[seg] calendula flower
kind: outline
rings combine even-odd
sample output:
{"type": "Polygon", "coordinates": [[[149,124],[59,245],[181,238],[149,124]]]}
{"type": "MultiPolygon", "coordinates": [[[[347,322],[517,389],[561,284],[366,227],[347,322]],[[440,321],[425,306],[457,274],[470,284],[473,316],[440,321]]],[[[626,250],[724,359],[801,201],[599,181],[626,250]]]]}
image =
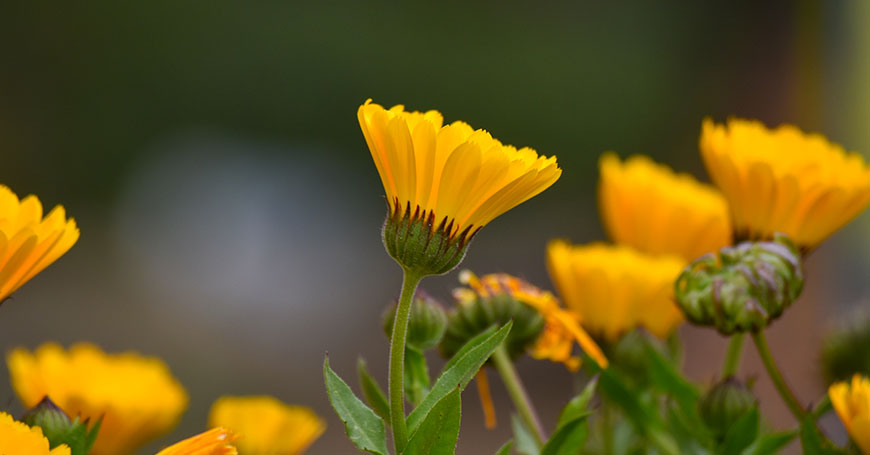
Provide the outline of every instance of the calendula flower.
{"type": "Polygon", "coordinates": [[[387,110],[369,100],[358,109],[358,119],[372,156],[385,188],[389,211],[384,230],[384,240],[389,253],[405,268],[423,275],[446,273],[460,262],[472,237],[485,225],[501,214],[541,192],[553,184],[562,175],[554,157],[548,158],[540,156],[532,149],[504,145],[484,130],[475,130],[467,124],[459,121],[443,126],[443,116],[438,111],[408,112],[400,104],[387,110]]]}
{"type": "Polygon", "coordinates": [[[759,122],[731,118],[727,124],[715,124],[711,119],[705,119],[700,140],[700,149],[707,169],[714,183],[721,189],[729,203],[737,238],[749,240],[770,240],[775,232],[786,233],[804,252],[812,249],[864,210],[870,202],[870,169],[864,159],[857,153],[846,153],[842,147],[828,141],[821,135],[804,133],[789,124],[770,130],[759,122]]]}
{"type": "Polygon", "coordinates": [[[157,455],[238,455],[237,448],[232,444],[240,439],[240,436],[225,428],[214,428],[203,433],[181,441],[160,451],[157,455]]]}
{"type": "Polygon", "coordinates": [[[870,379],[856,374],[850,384],[846,382],[839,382],[831,385],[828,392],[830,400],[836,412],[852,438],[864,454],[870,454],[870,379]]]}
{"type": "Polygon", "coordinates": [[[599,205],[604,225],[610,237],[615,243],[627,245],[645,253],[656,255],[662,254],[679,255],[687,261],[691,261],[706,253],[715,251],[731,243],[732,237],[727,201],[714,187],[700,183],[688,174],[677,174],[665,165],[659,164],[644,156],[633,156],[622,162],[615,153],[605,153],[600,160],[599,205]]]}
{"type": "Polygon", "coordinates": [[[297,455],[307,449],[325,430],[325,422],[307,407],[287,405],[272,397],[265,396],[233,397],[227,396],[218,399],[212,406],[209,417],[209,427],[226,427],[244,436],[235,444],[242,455],[297,455]]]}
{"type": "Polygon", "coordinates": [[[578,316],[582,326],[592,333],[609,341],[614,341],[627,332],[637,327],[643,327],[660,338],[667,338],[683,320],[683,316],[673,300],[673,283],[681,271],[685,262],[680,256],[649,256],[626,246],[614,246],[598,243],[581,246],[573,246],[561,239],[550,242],[547,251],[549,273],[567,308],[578,316]]]}
{"type": "Polygon", "coordinates": [[[172,429],[187,406],[188,398],[183,388],[171,374],[164,362],[155,357],[143,357],[135,353],[107,354],[94,345],[83,343],[74,345],[67,351],[57,344],[46,343],[33,352],[23,348],[14,349],[7,357],[12,385],[25,407],[33,407],[47,396],[69,415],[95,421],[102,418],[101,428],[91,453],[95,455],[114,455],[128,453],[172,429]]]}
{"type": "Polygon", "coordinates": [[[0,454],[5,455],[70,455],[70,448],[65,445],[61,445],[53,449],[50,449],[49,441],[43,435],[42,430],[38,427],[31,427],[23,423],[15,421],[10,415],[0,411],[0,454]]]}
{"type": "Polygon", "coordinates": [[[44,218],[42,205],[36,196],[30,195],[21,200],[7,187],[0,184],[0,304],[25,283],[69,250],[79,238],[79,231],[73,218],[67,219],[64,208],[58,205],[44,218]]]}

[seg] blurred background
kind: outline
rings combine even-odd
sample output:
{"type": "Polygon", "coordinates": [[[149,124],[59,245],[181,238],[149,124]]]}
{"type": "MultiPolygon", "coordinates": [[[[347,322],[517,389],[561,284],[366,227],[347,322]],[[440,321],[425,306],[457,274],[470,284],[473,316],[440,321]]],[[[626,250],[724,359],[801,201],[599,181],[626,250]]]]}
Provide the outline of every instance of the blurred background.
{"type": "MultiPolygon", "coordinates": [[[[345,1],[329,2],[122,2],[99,0],[88,2],[5,2],[0,9],[0,181],[21,196],[36,193],[47,207],[62,203],[81,226],[82,240],[65,256],[0,306],[0,348],[89,340],[110,351],[134,350],[164,358],[191,395],[190,407],[176,431],[141,451],[145,453],[204,428],[209,406],[220,394],[271,394],[287,402],[311,406],[329,422],[326,434],[309,450],[310,455],[354,453],[326,399],[320,367],[328,350],[333,367],[353,384],[357,356],[365,357],[378,378],[385,382],[388,344],[380,328],[381,311],[397,295],[401,272],[384,251],[378,235],[385,211],[381,184],[356,121],[356,108],[369,97],[381,104],[440,110],[448,121],[462,119],[506,142],[557,155],[565,174],[552,189],[494,221],[476,239],[463,266],[481,273],[508,272],[550,288],[544,265],[544,244],[554,236],[585,242],[604,239],[596,208],[597,157],[612,149],[624,156],[641,153],[707,180],[696,148],[702,117],[750,116],[773,126],[785,122],[822,133],[851,150],[870,152],[870,6],[863,2],[688,2],[667,8],[658,3],[450,2],[432,5],[345,1]]],[[[816,401],[826,389],[817,367],[818,340],[835,321],[870,298],[868,220],[865,213],[810,256],[805,296],[770,331],[771,347],[803,401],[816,401]]],[[[509,402],[499,382],[492,381],[501,424],[495,431],[484,430],[479,405],[471,393],[465,400],[459,454],[492,453],[509,435],[509,402]]],[[[572,390],[572,377],[558,365],[524,359],[519,367],[550,426],[572,390]]],[[[686,366],[691,378],[708,383],[715,375],[726,344],[714,332],[685,326],[686,366]]],[[[770,384],[753,349],[748,346],[741,374],[758,377],[757,390],[774,427],[787,429],[793,422],[770,384]]],[[[424,281],[425,290],[446,300],[457,281],[454,273],[424,281]]],[[[5,365],[0,367],[0,403],[13,400],[5,365]]],[[[840,441],[845,435],[834,417],[825,426],[840,441]]]]}

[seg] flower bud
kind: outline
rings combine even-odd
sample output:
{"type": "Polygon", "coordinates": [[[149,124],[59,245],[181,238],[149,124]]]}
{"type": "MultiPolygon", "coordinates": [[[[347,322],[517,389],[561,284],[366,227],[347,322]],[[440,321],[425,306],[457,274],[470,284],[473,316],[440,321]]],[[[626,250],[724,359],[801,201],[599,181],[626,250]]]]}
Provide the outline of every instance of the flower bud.
{"type": "Polygon", "coordinates": [[[80,422],[78,418],[70,420],[66,413],[52,402],[49,398],[45,397],[42,401],[24,415],[22,421],[30,426],[40,427],[51,448],[64,444],[70,447],[72,455],[84,455],[88,454],[95,441],[101,422],[97,422],[89,431],[87,421],[80,422]]]}
{"type": "MultiPolygon", "coordinates": [[[[433,347],[439,343],[445,332],[447,321],[447,316],[441,305],[434,299],[424,292],[418,290],[411,304],[407,335],[407,345],[423,352],[433,347]]],[[[397,304],[393,303],[387,310],[383,317],[383,329],[388,338],[392,338],[392,329],[394,324],[397,304]]]]}
{"type": "Polygon", "coordinates": [[[720,250],[718,258],[712,254],[705,255],[688,265],[675,282],[675,298],[688,320],[696,324],[716,327],[720,333],[727,335],[737,332],[757,331],[765,327],[782,314],[784,310],[794,302],[802,291],[803,277],[800,254],[795,246],[785,235],[777,234],[774,241],[744,242],[734,247],[725,247],[720,250]]]}
{"type": "Polygon", "coordinates": [[[870,376],[870,314],[865,309],[854,314],[850,314],[846,322],[827,334],[823,340],[821,353],[822,371],[828,383],[850,380],[856,373],[865,376],[870,376]]]}
{"type": "Polygon", "coordinates": [[[717,439],[722,439],[730,428],[737,420],[757,406],[757,400],[751,391],[747,388],[745,384],[733,377],[729,377],[713,386],[699,401],[699,409],[702,420],[717,439]]]}

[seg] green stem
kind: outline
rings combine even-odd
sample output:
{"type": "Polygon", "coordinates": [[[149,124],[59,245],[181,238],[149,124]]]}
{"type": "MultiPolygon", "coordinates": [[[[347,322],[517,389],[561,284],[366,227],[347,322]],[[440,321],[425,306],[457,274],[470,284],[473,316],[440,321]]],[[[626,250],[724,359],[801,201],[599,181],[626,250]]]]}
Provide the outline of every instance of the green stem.
{"type": "Polygon", "coordinates": [[[404,270],[402,289],[397,308],[393,326],[390,350],[389,375],[389,382],[388,386],[391,424],[395,451],[398,455],[403,452],[408,442],[408,433],[404,408],[404,366],[407,331],[411,305],[416,288],[424,276],[404,270]]]}
{"type": "Polygon", "coordinates": [[[725,359],[722,370],[721,377],[723,379],[736,375],[737,371],[739,367],[744,339],[744,333],[739,333],[732,336],[730,339],[725,359]]]}
{"type": "Polygon", "coordinates": [[[503,343],[493,352],[492,359],[518,412],[526,425],[531,432],[539,448],[543,447],[544,437],[544,431],[535,411],[531,401],[514,366],[505,348],[503,343]]]}
{"type": "Polygon", "coordinates": [[[763,332],[764,331],[752,332],[752,337],[759,354],[770,377],[774,385],[787,406],[791,412],[799,422],[802,422],[807,412],[786,383],[781,373],[775,363],[763,332]]]}

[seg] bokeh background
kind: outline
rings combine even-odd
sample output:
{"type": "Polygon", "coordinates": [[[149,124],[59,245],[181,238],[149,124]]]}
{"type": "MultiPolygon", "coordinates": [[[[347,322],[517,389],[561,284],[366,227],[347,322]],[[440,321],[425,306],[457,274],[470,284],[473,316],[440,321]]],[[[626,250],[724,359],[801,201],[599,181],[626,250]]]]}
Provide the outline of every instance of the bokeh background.
{"type": "MultiPolygon", "coordinates": [[[[387,341],[380,330],[380,312],[397,294],[401,274],[380,245],[379,230],[385,210],[380,183],[356,121],[356,107],[370,97],[382,104],[441,110],[448,121],[463,119],[506,142],[557,155],[565,174],[552,189],[496,220],[477,237],[463,266],[482,273],[504,271],[550,287],[544,267],[544,244],[554,236],[585,242],[604,239],[596,208],[597,159],[605,149],[624,155],[643,153],[707,180],[696,148],[702,118],[735,115],[822,132],[849,149],[870,152],[870,6],[864,2],[571,2],[453,2],[426,4],[345,1],[300,3],[283,1],[13,2],[0,5],[0,180],[20,195],[37,194],[47,206],[63,204],[80,225],[83,237],[69,253],[0,306],[0,348],[90,340],[111,351],[134,350],[164,358],[191,395],[190,407],[176,431],[141,451],[145,453],[204,428],[210,403],[221,394],[270,394],[289,402],[311,406],[329,422],[326,434],[308,452],[313,455],[354,453],[322,390],[321,365],[327,350],[336,371],[353,381],[357,356],[364,356],[380,380],[386,379],[387,341]]],[[[817,368],[818,340],[833,323],[870,297],[868,219],[864,214],[811,255],[805,296],[771,330],[771,347],[803,401],[816,400],[826,389],[817,368]]],[[[467,394],[459,454],[492,453],[508,436],[509,403],[498,381],[493,382],[501,424],[495,431],[484,431],[477,400],[467,394]]],[[[526,359],[519,365],[549,425],[572,391],[572,378],[562,367],[526,359]]],[[[684,326],[687,373],[701,383],[713,379],[726,345],[713,332],[684,326]]],[[[749,345],[741,374],[758,378],[757,390],[775,428],[793,425],[749,345]]],[[[455,272],[423,283],[431,294],[446,299],[457,282],[455,272]]],[[[18,412],[5,368],[0,365],[0,401],[18,412]]],[[[840,440],[845,435],[834,418],[824,424],[840,440]]]]}

